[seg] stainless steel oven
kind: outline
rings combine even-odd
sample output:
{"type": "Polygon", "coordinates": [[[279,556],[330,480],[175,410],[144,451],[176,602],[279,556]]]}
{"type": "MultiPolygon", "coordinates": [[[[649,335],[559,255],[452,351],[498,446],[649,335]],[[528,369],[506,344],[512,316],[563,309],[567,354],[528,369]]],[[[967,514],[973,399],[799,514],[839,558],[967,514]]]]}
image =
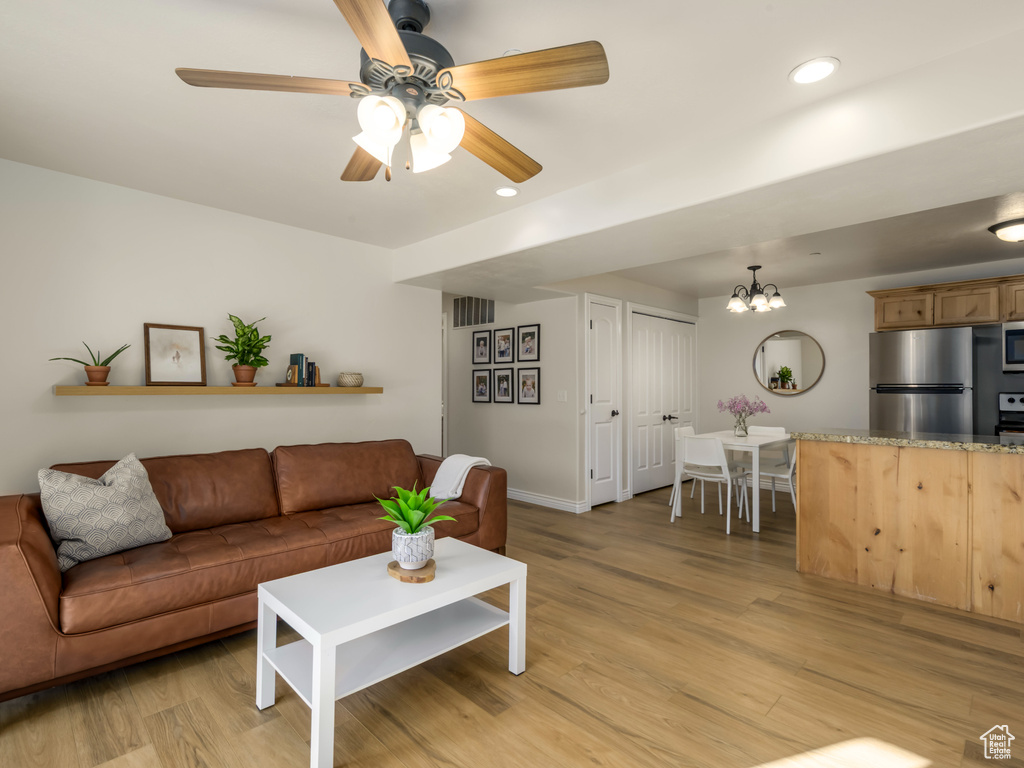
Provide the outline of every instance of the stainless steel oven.
{"type": "Polygon", "coordinates": [[[1000,438],[1000,443],[1012,445],[1024,445],[1024,393],[999,393],[998,397],[999,407],[999,418],[995,430],[995,435],[1000,438]]]}
{"type": "Polygon", "coordinates": [[[1004,372],[1024,372],[1024,322],[1002,323],[1002,367],[1004,372]]]}

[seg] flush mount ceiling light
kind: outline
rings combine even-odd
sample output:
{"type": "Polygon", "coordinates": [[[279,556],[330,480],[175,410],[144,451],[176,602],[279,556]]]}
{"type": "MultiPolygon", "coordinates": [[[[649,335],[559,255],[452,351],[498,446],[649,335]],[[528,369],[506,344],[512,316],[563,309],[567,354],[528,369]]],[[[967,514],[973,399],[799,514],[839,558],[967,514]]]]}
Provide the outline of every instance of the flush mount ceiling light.
{"type": "Polygon", "coordinates": [[[498,196],[508,198],[516,196],[519,192],[519,188],[512,186],[500,186],[495,189],[495,192],[498,196]]]}
{"type": "Polygon", "coordinates": [[[459,145],[516,184],[524,182],[543,170],[540,164],[457,107],[443,107],[449,101],[458,103],[505,96],[605,84],[609,77],[607,57],[600,43],[592,41],[525,53],[513,48],[500,58],[457,65],[442,44],[421,33],[431,18],[426,0],[364,0],[334,0],[361,45],[360,82],[227,71],[178,68],[176,74],[191,86],[347,96],[362,100],[357,110],[361,131],[354,139],[357,147],[341,177],[342,181],[371,181],[384,164],[388,181],[395,147],[407,135],[412,159],[406,166],[416,173],[438,167],[451,159],[450,154],[459,145]]]}
{"type": "Polygon", "coordinates": [[[806,62],[793,69],[789,75],[789,81],[799,84],[807,84],[817,82],[833,74],[839,67],[840,61],[833,57],[821,57],[806,62]]]}
{"type": "Polygon", "coordinates": [[[988,228],[990,232],[994,234],[1002,240],[1009,242],[1020,242],[1024,241],[1024,218],[999,223],[988,228]]]}
{"type": "Polygon", "coordinates": [[[756,312],[766,312],[786,306],[777,287],[773,284],[760,285],[756,279],[756,271],[762,268],[759,264],[747,267],[753,273],[751,286],[747,289],[742,285],[737,285],[727,305],[729,311],[739,313],[752,309],[756,312]]]}

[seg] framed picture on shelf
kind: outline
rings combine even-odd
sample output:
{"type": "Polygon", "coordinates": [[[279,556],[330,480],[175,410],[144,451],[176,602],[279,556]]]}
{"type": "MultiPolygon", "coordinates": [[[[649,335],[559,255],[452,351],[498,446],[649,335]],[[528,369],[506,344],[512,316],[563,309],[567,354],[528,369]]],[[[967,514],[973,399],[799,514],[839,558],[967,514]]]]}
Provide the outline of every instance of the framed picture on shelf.
{"type": "Polygon", "coordinates": [[[540,389],[540,370],[538,366],[533,368],[518,368],[518,400],[519,404],[540,404],[541,400],[540,389]]]}
{"type": "Polygon", "coordinates": [[[472,373],[472,402],[477,403],[491,403],[491,370],[475,370],[470,373],[472,373]]]}
{"type": "Polygon", "coordinates": [[[475,331],[472,335],[473,350],[472,353],[472,362],[474,365],[491,364],[491,331],[475,331]]]}
{"type": "Polygon", "coordinates": [[[515,328],[494,330],[494,361],[496,364],[501,363],[506,363],[510,364],[514,362],[515,334],[515,328]]]}
{"type": "Polygon", "coordinates": [[[493,372],[494,380],[493,384],[494,388],[494,396],[493,401],[496,403],[515,403],[515,391],[514,372],[512,368],[496,368],[493,372]]]}
{"type": "Polygon", "coordinates": [[[517,360],[520,362],[526,362],[539,361],[540,355],[540,324],[518,326],[517,331],[517,360]]]}
{"type": "Polygon", "coordinates": [[[204,328],[198,327],[144,323],[144,330],[146,386],[166,385],[171,386],[206,386],[204,328]]]}

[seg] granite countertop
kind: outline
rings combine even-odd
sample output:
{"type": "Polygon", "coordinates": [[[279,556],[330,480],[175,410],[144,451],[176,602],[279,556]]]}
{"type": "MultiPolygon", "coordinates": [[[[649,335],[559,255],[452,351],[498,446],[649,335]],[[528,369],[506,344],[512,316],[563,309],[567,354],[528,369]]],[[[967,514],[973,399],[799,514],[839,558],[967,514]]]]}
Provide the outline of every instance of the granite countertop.
{"type": "Polygon", "coordinates": [[[1012,445],[1000,444],[998,436],[916,433],[876,430],[827,429],[814,432],[792,432],[791,437],[798,440],[853,443],[884,446],[913,447],[993,453],[1024,453],[1024,445],[1012,445]]]}

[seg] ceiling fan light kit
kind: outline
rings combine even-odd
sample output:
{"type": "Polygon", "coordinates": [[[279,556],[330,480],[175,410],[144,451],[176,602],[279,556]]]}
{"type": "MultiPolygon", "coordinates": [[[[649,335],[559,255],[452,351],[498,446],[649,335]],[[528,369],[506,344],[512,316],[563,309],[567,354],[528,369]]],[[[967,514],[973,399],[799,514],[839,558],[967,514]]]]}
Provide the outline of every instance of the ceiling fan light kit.
{"type": "Polygon", "coordinates": [[[753,272],[751,285],[748,289],[742,285],[737,285],[727,304],[727,310],[736,313],[740,313],[750,310],[757,312],[766,312],[785,307],[786,305],[777,287],[773,284],[760,285],[756,279],[756,271],[762,268],[759,264],[747,268],[753,272]]]}
{"type": "Polygon", "coordinates": [[[391,0],[386,9],[382,0],[334,0],[362,46],[359,82],[226,71],[179,68],[175,71],[183,81],[192,86],[345,95],[361,100],[356,112],[362,133],[352,138],[358,147],[341,176],[344,181],[371,181],[385,164],[388,181],[395,147],[400,142],[408,124],[412,172],[417,173],[435,168],[451,159],[451,154],[459,145],[515,183],[523,182],[543,170],[539,163],[458,108],[442,106],[449,101],[464,101],[604,84],[609,78],[607,57],[600,43],[592,41],[545,50],[516,54],[458,66],[443,45],[421,33],[431,16],[425,0],[391,0]]]}
{"type": "Polygon", "coordinates": [[[995,235],[1002,240],[1009,242],[1016,243],[1024,241],[1024,218],[1005,221],[987,228],[995,235]]]}

